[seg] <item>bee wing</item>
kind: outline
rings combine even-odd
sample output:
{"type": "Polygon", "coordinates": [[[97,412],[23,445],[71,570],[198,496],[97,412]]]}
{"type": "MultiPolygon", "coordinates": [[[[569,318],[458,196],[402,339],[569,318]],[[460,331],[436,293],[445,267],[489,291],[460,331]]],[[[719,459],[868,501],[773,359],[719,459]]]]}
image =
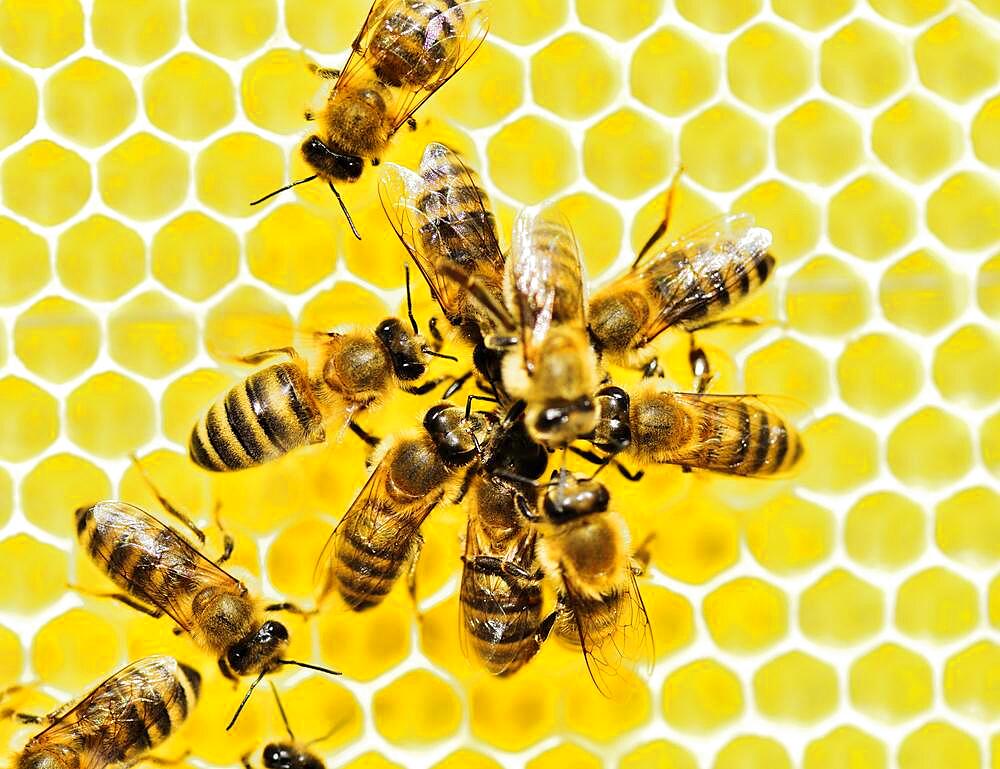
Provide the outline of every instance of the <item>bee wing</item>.
{"type": "Polygon", "coordinates": [[[789,473],[799,462],[805,451],[799,433],[780,413],[780,406],[794,401],[774,396],[683,393],[671,393],[670,397],[695,408],[698,419],[706,421],[699,434],[705,438],[685,449],[686,453],[666,460],[670,462],[696,468],[744,476],[780,477],[789,473]]]}
{"type": "Polygon", "coordinates": [[[122,539],[105,538],[90,552],[94,560],[102,562],[108,573],[116,574],[131,583],[135,569],[142,567],[156,572],[156,579],[131,591],[134,597],[160,609],[174,620],[180,627],[189,632],[196,626],[190,599],[202,588],[214,585],[241,591],[245,589],[240,582],[204,556],[173,529],[146,511],[130,505],[128,512],[121,512],[116,526],[124,535],[122,539]],[[130,536],[133,529],[141,529],[147,536],[130,536]],[[125,548],[135,551],[131,556],[125,548]]]}
{"type": "Polygon", "coordinates": [[[616,288],[636,288],[648,294],[651,282],[655,288],[653,301],[658,308],[647,323],[643,336],[646,344],[668,328],[683,322],[701,320],[707,315],[709,308],[721,298],[746,295],[750,286],[750,278],[744,271],[724,269],[737,258],[746,263],[760,263],[767,258],[772,239],[769,230],[755,226],[753,217],[746,214],[731,214],[718,217],[679,238],[664,249],[645,258],[633,270],[614,283],[616,288]]]}
{"type": "Polygon", "coordinates": [[[551,204],[524,209],[518,216],[513,229],[510,255],[507,260],[505,282],[510,301],[517,311],[525,357],[530,367],[541,341],[554,324],[566,324],[584,327],[586,322],[583,269],[576,240],[566,216],[551,204]]]}
{"type": "Polygon", "coordinates": [[[102,735],[102,744],[116,745],[121,743],[110,732],[134,733],[129,728],[141,716],[143,703],[150,688],[162,694],[161,698],[168,708],[178,689],[172,685],[176,677],[178,663],[173,658],[164,656],[150,656],[134,662],[111,675],[58,717],[51,725],[34,737],[32,741],[44,740],[59,743],[65,740],[78,744],[77,735],[102,735]],[[131,683],[136,687],[123,698],[123,689],[131,683]]]}
{"type": "Polygon", "coordinates": [[[629,662],[637,664],[648,672],[652,670],[655,656],[649,618],[637,583],[635,571],[630,569],[629,574],[610,620],[615,625],[609,634],[606,627],[597,627],[580,620],[586,614],[582,608],[590,598],[586,598],[575,592],[569,581],[563,580],[563,600],[572,612],[585,662],[589,673],[596,686],[606,696],[610,696],[610,680],[617,677],[623,664],[629,662]]]}

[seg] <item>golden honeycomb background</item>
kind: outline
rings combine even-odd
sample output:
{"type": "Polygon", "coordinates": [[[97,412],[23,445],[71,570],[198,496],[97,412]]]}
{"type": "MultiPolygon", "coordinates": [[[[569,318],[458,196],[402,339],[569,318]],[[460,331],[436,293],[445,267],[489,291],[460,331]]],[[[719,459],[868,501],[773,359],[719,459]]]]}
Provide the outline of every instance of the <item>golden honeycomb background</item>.
{"type": "MultiPolygon", "coordinates": [[[[719,373],[713,389],[781,394],[803,427],[810,456],[799,477],[786,481],[734,481],[656,468],[642,484],[615,483],[612,497],[638,536],[654,530],[653,567],[642,587],[655,632],[657,664],[649,679],[625,671],[613,699],[597,694],[578,656],[550,645],[512,680],[496,681],[470,668],[459,650],[456,598],[461,510],[443,508],[431,515],[420,573],[421,623],[402,590],[371,613],[331,612],[307,625],[291,619],[294,655],[345,671],[337,681],[300,673],[279,680],[293,725],[304,740],[335,732],[316,746],[330,767],[717,769],[969,769],[1000,766],[1000,7],[998,0],[493,0],[491,38],[472,63],[419,113],[420,130],[401,133],[387,159],[414,166],[426,141],[446,140],[475,158],[508,226],[518,206],[557,196],[575,223],[590,273],[597,281],[621,270],[654,225],[668,178],[679,160],[686,170],[671,232],[676,234],[722,210],[749,211],[774,232],[778,277],[744,312],[776,319],[757,329],[722,329],[701,335],[719,373]]],[[[162,623],[66,590],[66,582],[107,589],[73,546],[69,516],[77,505],[115,496],[155,507],[126,456],[137,451],[167,495],[206,521],[216,499],[237,542],[237,570],[265,592],[309,604],[314,558],[364,478],[364,452],[352,437],[240,475],[211,478],[186,460],[186,436],[199,410],[245,372],[231,357],[290,342],[294,330],[373,322],[401,308],[403,255],[378,206],[374,172],[344,193],[365,240],[352,240],[326,188],[309,184],[253,210],[247,202],[305,173],[296,153],[302,109],[318,89],[305,62],[339,66],[369,6],[366,0],[0,0],[0,688],[18,680],[42,684],[22,705],[37,710],[86,689],[131,658],[163,650],[197,664],[208,678],[199,710],[184,733],[157,753],[170,757],[191,748],[190,766],[231,766],[282,732],[271,698],[261,689],[230,736],[222,728],[241,694],[212,677],[213,664],[162,623]]],[[[416,420],[420,406],[403,394],[367,422],[379,435],[416,420]]],[[[669,375],[689,388],[684,338],[663,343],[669,375]]],[[[6,723],[0,737],[14,749],[31,733],[6,723]]],[[[431,304],[419,285],[416,302],[425,321],[431,304]]]]}

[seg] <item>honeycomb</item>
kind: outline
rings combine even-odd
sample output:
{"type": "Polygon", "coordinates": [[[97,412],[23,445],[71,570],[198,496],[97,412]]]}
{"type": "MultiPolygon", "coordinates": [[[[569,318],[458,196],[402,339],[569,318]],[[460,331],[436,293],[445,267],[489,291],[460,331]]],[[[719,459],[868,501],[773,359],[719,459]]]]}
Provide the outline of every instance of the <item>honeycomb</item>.
{"type": "MultiPolygon", "coordinates": [[[[492,35],[473,62],[419,112],[420,130],[401,133],[386,159],[413,165],[430,139],[458,146],[480,167],[507,229],[518,207],[555,196],[575,223],[591,278],[599,282],[621,271],[656,222],[667,181],[678,161],[686,168],[670,231],[676,234],[721,211],[747,211],[774,233],[777,276],[746,312],[775,320],[757,329],[721,329],[701,335],[718,371],[715,389],[780,394],[804,429],[809,461],[795,480],[754,482],[655,468],[638,488],[615,480],[611,496],[637,531],[654,531],[652,567],[642,586],[655,634],[657,665],[648,678],[627,671],[611,700],[595,692],[578,656],[548,644],[536,661],[510,680],[493,680],[464,661],[457,638],[460,509],[434,512],[419,573],[419,621],[402,590],[369,614],[329,613],[310,623],[292,621],[293,652],[345,672],[335,681],[300,673],[279,680],[296,733],[317,744],[329,767],[663,769],[970,769],[1000,766],[1000,494],[1000,5],[990,0],[493,0],[492,35]]],[[[237,476],[209,478],[186,460],[187,431],[205,406],[243,374],[233,356],[290,343],[293,329],[373,322],[402,308],[403,254],[382,216],[373,173],[344,193],[365,239],[353,241],[326,189],[304,186],[259,209],[247,203],[304,171],[296,152],[302,108],[316,89],[305,63],[339,66],[368,8],[369,0],[5,0],[0,3],[0,578],[0,688],[18,681],[42,684],[29,703],[39,711],[77,694],[139,655],[164,652],[212,667],[168,625],[65,589],[67,583],[107,589],[72,542],[71,510],[112,495],[152,508],[154,501],[126,459],[134,451],[169,497],[206,521],[216,500],[237,543],[233,568],[269,594],[307,603],[318,549],[364,478],[364,450],[349,438],[237,476]]],[[[232,765],[283,732],[271,701],[258,695],[229,736],[221,730],[240,694],[213,680],[187,730],[161,752],[197,767],[232,765]]],[[[414,420],[419,408],[401,395],[370,423],[377,435],[414,420]]],[[[686,340],[663,340],[663,359],[672,378],[686,384],[686,340]]],[[[13,750],[30,732],[5,721],[0,739],[13,750]]],[[[421,319],[432,307],[421,286],[415,302],[421,319]]]]}

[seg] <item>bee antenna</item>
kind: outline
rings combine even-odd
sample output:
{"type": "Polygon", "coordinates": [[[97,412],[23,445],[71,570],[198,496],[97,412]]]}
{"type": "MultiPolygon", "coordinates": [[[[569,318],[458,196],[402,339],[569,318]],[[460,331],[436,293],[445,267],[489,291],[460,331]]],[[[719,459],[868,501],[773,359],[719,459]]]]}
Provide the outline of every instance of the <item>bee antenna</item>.
{"type": "Polygon", "coordinates": [[[408,264],[404,264],[405,285],[406,291],[408,317],[412,327],[414,334],[419,334],[419,329],[415,317],[413,313],[411,287],[410,284],[410,272],[408,264]]]}
{"type": "Polygon", "coordinates": [[[293,660],[287,660],[279,659],[277,661],[279,665],[286,666],[291,665],[313,670],[331,675],[337,676],[342,675],[342,673],[325,667],[293,660]]]}
{"type": "Polygon", "coordinates": [[[332,182],[328,182],[328,186],[334,194],[356,239],[360,241],[361,237],[341,196],[332,182]]]}
{"type": "Polygon", "coordinates": [[[262,671],[252,683],[248,689],[244,697],[226,728],[226,731],[230,731],[236,722],[254,690],[264,677],[266,671],[262,671]]]}
{"type": "Polygon", "coordinates": [[[589,477],[588,480],[591,481],[600,473],[611,464],[613,460],[613,456],[609,455],[604,460],[594,471],[589,477]]]}
{"type": "Polygon", "coordinates": [[[433,350],[432,348],[426,346],[421,348],[423,353],[431,357],[441,358],[450,360],[458,363],[458,358],[454,356],[440,353],[433,350]]]}
{"type": "Polygon", "coordinates": [[[296,742],[296,739],[290,726],[287,715],[282,703],[276,686],[273,681],[268,680],[275,699],[276,704],[289,737],[292,742],[296,742]]]}
{"type": "Polygon", "coordinates": [[[336,721],[333,726],[329,729],[327,733],[306,743],[307,748],[312,746],[329,738],[348,723],[350,722],[352,715],[350,714],[336,721]]]}
{"type": "Polygon", "coordinates": [[[272,197],[303,183],[309,182],[317,178],[317,175],[313,175],[291,183],[272,192],[257,200],[253,201],[250,205],[253,206],[257,205],[271,198],[272,197]]]}

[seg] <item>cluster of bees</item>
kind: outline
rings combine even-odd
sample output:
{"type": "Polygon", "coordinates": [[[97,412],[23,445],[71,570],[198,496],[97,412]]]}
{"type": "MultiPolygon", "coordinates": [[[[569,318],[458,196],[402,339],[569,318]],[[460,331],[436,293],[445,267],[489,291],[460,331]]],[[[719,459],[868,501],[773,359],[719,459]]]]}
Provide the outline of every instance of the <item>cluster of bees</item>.
{"type": "MultiPolygon", "coordinates": [[[[208,409],[191,433],[189,457],[207,471],[232,472],[261,465],[349,428],[372,446],[369,478],[331,535],[317,566],[317,612],[336,594],[355,612],[378,605],[404,573],[412,593],[425,519],[443,501],[463,502],[468,514],[460,598],[464,647],[472,660],[494,675],[511,675],[531,660],[550,635],[578,649],[599,688],[623,663],[650,657],[651,635],[637,579],[649,559],[645,544],[635,546],[598,473],[610,465],[637,482],[620,459],[760,478],[788,472],[804,452],[798,433],[760,398],[707,393],[712,378],[707,358],[693,340],[695,331],[734,320],[721,314],[764,283],[774,268],[769,233],[741,214],[722,217],[663,247],[676,178],[668,193],[665,219],[626,272],[588,299],[578,249],[569,222],[550,204],[524,210],[515,222],[509,251],[502,250],[490,201],[476,173],[448,146],[428,144],[417,172],[387,163],[379,192],[388,219],[456,337],[471,351],[471,368],[447,380],[427,378],[428,366],[440,353],[446,338],[432,318],[425,338],[414,317],[385,319],[374,328],[319,335],[309,357],[290,347],[254,352],[242,360],[252,365],[283,357],[249,376],[208,409]],[[378,440],[355,421],[395,390],[424,395],[445,382],[446,390],[417,427],[378,440]],[[667,328],[689,332],[693,392],[667,390],[652,344],[667,328]],[[637,369],[639,385],[621,386],[610,380],[607,364],[637,369]],[[576,475],[567,469],[568,452],[594,464],[591,475],[576,475]],[[476,391],[455,404],[451,399],[467,387],[476,391]],[[546,609],[546,582],[556,600],[546,609]]],[[[337,675],[336,671],[285,658],[290,633],[271,613],[301,610],[289,603],[267,604],[221,567],[232,552],[231,539],[216,562],[200,552],[206,535],[159,493],[164,509],[191,532],[198,545],[143,509],[117,501],[103,501],[74,513],[79,543],[121,592],[105,594],[154,617],[167,616],[215,659],[226,678],[253,680],[229,726],[263,677],[291,664],[337,675]]],[[[479,0],[376,0],[342,71],[313,69],[333,82],[323,109],[306,113],[321,129],[302,143],[301,153],[316,174],[282,189],[320,178],[337,194],[336,184],[356,181],[425,100],[468,62],[487,32],[479,0]]],[[[13,761],[16,769],[94,769],[131,766],[170,735],[196,705],[201,681],[198,671],[169,657],[155,655],[130,664],[81,699],[43,718],[6,712],[46,726],[13,761]]],[[[288,728],[289,741],[268,744],[261,758],[268,769],[323,767],[288,728]]]]}

